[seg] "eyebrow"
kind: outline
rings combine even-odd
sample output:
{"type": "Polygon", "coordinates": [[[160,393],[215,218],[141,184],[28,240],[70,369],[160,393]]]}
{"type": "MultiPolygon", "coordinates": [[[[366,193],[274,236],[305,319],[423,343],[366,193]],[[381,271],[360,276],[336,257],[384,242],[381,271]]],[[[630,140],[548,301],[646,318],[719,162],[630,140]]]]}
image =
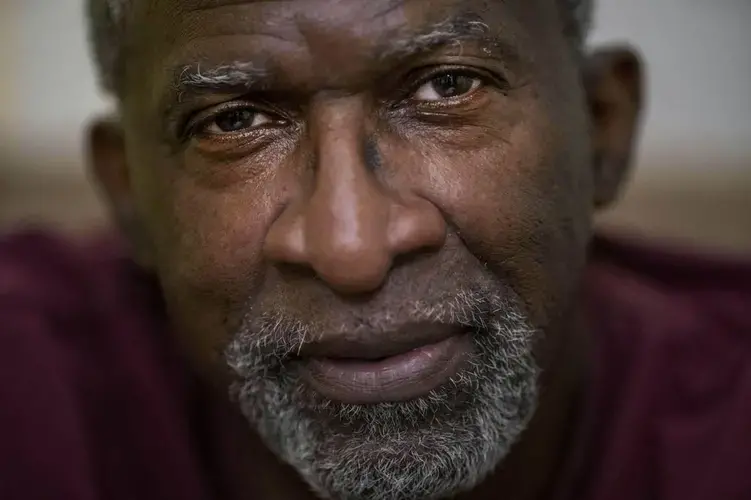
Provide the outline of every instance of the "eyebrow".
{"type": "Polygon", "coordinates": [[[184,92],[193,90],[198,91],[212,89],[227,89],[243,87],[250,88],[268,74],[266,70],[251,62],[236,61],[231,63],[210,67],[204,67],[199,63],[184,66],[175,79],[174,88],[180,92],[184,92]]]}
{"type": "Polygon", "coordinates": [[[477,14],[464,13],[433,24],[416,33],[408,32],[389,37],[389,41],[379,49],[380,59],[406,57],[431,51],[438,47],[460,44],[464,41],[476,41],[484,44],[495,45],[500,43],[500,39],[492,34],[489,26],[477,14]]]}
{"type": "MultiPolygon", "coordinates": [[[[464,13],[433,24],[416,33],[405,28],[403,33],[390,33],[383,42],[376,45],[375,54],[379,60],[399,59],[426,53],[445,46],[461,46],[463,42],[469,41],[481,44],[489,51],[497,52],[501,50],[504,54],[516,56],[517,50],[496,34],[492,33],[489,26],[476,14],[464,13]]],[[[228,92],[243,90],[247,91],[264,87],[271,72],[260,63],[237,61],[214,66],[208,66],[197,63],[183,66],[172,79],[174,89],[180,97],[185,93],[197,93],[209,91],[228,92]]]]}

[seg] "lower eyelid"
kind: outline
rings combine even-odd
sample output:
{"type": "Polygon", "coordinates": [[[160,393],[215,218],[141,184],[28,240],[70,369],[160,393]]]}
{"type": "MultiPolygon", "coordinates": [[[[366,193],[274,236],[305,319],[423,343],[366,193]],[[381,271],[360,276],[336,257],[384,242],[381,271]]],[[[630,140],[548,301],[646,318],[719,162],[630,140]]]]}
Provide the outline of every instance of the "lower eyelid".
{"type": "Polygon", "coordinates": [[[263,134],[272,132],[272,129],[282,128],[285,124],[279,120],[275,120],[271,117],[267,117],[269,118],[262,124],[251,126],[232,132],[201,132],[200,125],[192,135],[199,140],[210,140],[223,142],[227,142],[253,140],[263,134]]]}

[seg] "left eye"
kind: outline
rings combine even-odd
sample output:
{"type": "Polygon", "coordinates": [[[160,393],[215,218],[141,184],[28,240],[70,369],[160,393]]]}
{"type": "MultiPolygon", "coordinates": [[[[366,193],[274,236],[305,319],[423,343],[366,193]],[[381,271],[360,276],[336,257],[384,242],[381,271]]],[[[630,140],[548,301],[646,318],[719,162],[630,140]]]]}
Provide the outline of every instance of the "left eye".
{"type": "Polygon", "coordinates": [[[483,84],[482,79],[458,72],[445,72],[435,76],[420,86],[414,93],[413,98],[419,101],[438,101],[463,96],[475,91],[483,84]]]}
{"type": "Polygon", "coordinates": [[[248,107],[242,107],[228,110],[217,114],[210,119],[204,126],[205,132],[215,135],[231,134],[258,127],[271,122],[272,118],[268,115],[248,107]]]}

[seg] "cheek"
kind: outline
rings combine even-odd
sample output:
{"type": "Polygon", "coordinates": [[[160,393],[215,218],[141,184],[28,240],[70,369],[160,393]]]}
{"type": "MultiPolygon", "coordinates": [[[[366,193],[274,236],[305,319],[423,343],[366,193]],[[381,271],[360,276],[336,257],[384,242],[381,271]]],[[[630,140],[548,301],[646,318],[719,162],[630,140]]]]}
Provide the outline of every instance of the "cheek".
{"type": "Polygon", "coordinates": [[[419,154],[403,152],[414,161],[422,162],[422,180],[419,184],[423,195],[441,208],[470,253],[502,279],[507,280],[525,303],[536,324],[544,325],[567,303],[576,273],[583,265],[588,217],[580,198],[580,161],[571,154],[570,141],[556,132],[549,114],[537,109],[519,113],[518,119],[510,119],[504,126],[473,131],[472,140],[465,142],[455,136],[452,140],[431,141],[426,138],[418,142],[422,146],[419,154]]]}
{"type": "Polygon", "coordinates": [[[152,177],[143,200],[147,205],[144,213],[150,214],[147,224],[156,252],[156,263],[170,316],[179,335],[178,341],[194,367],[214,379],[221,368],[221,352],[240,321],[246,305],[264,281],[264,271],[262,250],[265,232],[276,213],[272,202],[273,182],[256,183],[246,182],[226,186],[221,189],[211,189],[178,169],[173,169],[174,174],[152,177]]]}
{"type": "Polygon", "coordinates": [[[232,295],[250,291],[246,288],[257,279],[254,270],[262,260],[261,254],[263,239],[273,208],[264,194],[253,188],[243,187],[219,193],[203,191],[192,186],[179,186],[171,203],[173,208],[170,218],[164,221],[172,235],[169,241],[162,241],[160,246],[163,252],[160,262],[163,275],[172,277],[188,288],[203,293],[214,293],[218,295],[232,295]]]}

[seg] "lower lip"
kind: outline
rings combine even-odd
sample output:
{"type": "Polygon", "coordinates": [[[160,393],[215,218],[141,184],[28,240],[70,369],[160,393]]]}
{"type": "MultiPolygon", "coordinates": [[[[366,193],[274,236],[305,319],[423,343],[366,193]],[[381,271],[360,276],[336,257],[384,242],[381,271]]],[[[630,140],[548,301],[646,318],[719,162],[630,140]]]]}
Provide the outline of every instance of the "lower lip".
{"type": "Polygon", "coordinates": [[[464,334],[449,338],[436,344],[426,345],[408,352],[376,361],[360,360],[343,360],[327,358],[312,358],[303,364],[302,376],[317,392],[329,399],[349,404],[373,404],[381,402],[394,402],[411,400],[427,394],[445,383],[460,370],[472,349],[469,334],[464,334]]]}

